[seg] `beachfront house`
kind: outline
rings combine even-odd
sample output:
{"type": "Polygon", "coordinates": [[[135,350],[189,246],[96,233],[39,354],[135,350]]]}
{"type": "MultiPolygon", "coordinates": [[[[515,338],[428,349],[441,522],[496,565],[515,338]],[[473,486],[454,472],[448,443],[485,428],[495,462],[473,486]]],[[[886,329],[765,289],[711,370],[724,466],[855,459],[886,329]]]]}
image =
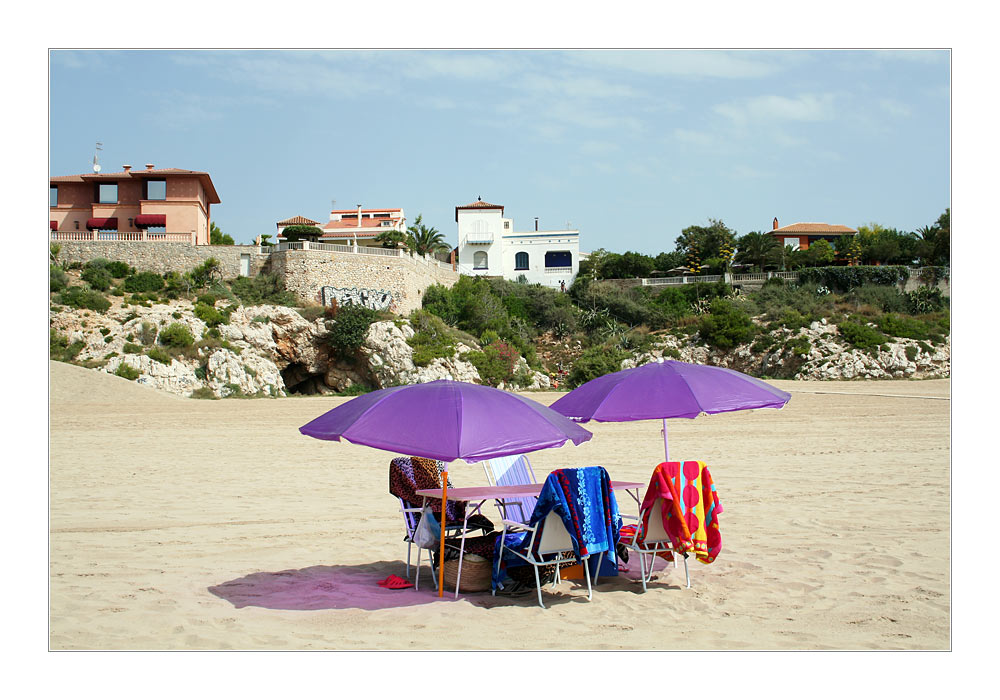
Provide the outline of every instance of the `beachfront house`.
{"type": "Polygon", "coordinates": [[[778,218],[774,217],[772,225],[772,229],[769,234],[777,239],[782,246],[791,246],[793,250],[807,250],[810,244],[820,239],[828,240],[833,246],[839,237],[856,235],[857,230],[841,225],[832,225],[824,223],[797,223],[779,228],[778,218]]]}
{"type": "Polygon", "coordinates": [[[329,222],[321,227],[323,232],[319,238],[320,242],[347,244],[348,243],[361,246],[380,247],[380,243],[374,242],[377,236],[386,231],[397,231],[406,234],[405,216],[402,208],[374,209],[365,209],[359,204],[356,209],[331,211],[329,222]]]}
{"type": "Polygon", "coordinates": [[[475,202],[455,208],[455,218],[458,229],[457,268],[462,274],[501,277],[514,281],[523,277],[530,283],[537,283],[557,289],[570,287],[579,269],[579,231],[574,229],[539,230],[536,218],[534,231],[516,231],[512,219],[504,217],[504,206],[482,201],[481,197],[475,202]]]}
{"type": "Polygon", "coordinates": [[[173,241],[204,245],[210,244],[210,206],[221,202],[208,173],[174,168],[158,168],[147,163],[144,170],[136,171],[129,165],[123,165],[120,173],[92,173],[50,177],[50,237],[52,241],[173,241]]]}

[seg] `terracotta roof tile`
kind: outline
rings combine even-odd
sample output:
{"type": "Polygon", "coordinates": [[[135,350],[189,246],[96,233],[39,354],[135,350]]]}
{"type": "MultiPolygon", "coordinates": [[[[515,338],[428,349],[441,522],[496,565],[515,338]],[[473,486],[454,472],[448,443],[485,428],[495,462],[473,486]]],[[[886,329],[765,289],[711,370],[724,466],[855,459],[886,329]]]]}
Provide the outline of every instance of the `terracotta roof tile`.
{"type": "Polygon", "coordinates": [[[501,210],[501,216],[505,206],[485,202],[480,199],[475,202],[462,206],[456,206],[455,211],[455,220],[458,221],[458,211],[465,209],[497,209],[501,210]]]}
{"type": "Polygon", "coordinates": [[[802,223],[800,222],[769,231],[768,233],[775,234],[794,233],[805,234],[828,235],[844,235],[857,233],[857,230],[841,225],[831,225],[824,223],[802,223]]]}
{"type": "Polygon", "coordinates": [[[309,225],[318,226],[319,222],[297,215],[293,217],[277,222],[277,226],[302,225],[309,225]]]}

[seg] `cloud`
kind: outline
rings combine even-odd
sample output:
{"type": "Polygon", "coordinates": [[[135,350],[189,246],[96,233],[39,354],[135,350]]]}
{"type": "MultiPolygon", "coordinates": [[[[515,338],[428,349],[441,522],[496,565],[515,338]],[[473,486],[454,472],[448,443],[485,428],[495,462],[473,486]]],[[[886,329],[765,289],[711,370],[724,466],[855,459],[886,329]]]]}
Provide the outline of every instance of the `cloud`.
{"type": "Polygon", "coordinates": [[[567,61],[596,68],[618,71],[622,70],[643,75],[697,78],[740,79],[765,77],[784,70],[789,64],[800,60],[800,56],[790,52],[693,50],[640,50],[624,51],[613,50],[609,51],[593,51],[567,52],[563,54],[567,61]]]}
{"type": "Polygon", "coordinates": [[[883,111],[892,116],[899,117],[908,117],[912,115],[912,111],[909,106],[897,100],[889,98],[884,98],[879,100],[879,105],[883,111]]]}
{"type": "Polygon", "coordinates": [[[769,95],[745,99],[716,105],[712,110],[738,124],[781,121],[803,121],[810,122],[831,120],[836,116],[834,96],[828,93],[823,94],[801,94],[795,97],[786,97],[775,95],[769,95]]]}

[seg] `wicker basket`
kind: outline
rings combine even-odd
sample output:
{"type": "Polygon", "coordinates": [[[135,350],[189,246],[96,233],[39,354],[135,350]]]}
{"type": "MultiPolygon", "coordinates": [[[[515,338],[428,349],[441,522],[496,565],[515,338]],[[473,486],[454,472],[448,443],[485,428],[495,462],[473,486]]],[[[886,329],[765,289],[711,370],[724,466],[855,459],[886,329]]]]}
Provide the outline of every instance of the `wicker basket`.
{"type": "MultiPolygon", "coordinates": [[[[492,562],[483,558],[467,554],[463,559],[460,592],[481,592],[491,590],[492,562]]],[[[458,572],[458,560],[449,560],[444,563],[443,572],[445,587],[454,590],[458,572]]]]}

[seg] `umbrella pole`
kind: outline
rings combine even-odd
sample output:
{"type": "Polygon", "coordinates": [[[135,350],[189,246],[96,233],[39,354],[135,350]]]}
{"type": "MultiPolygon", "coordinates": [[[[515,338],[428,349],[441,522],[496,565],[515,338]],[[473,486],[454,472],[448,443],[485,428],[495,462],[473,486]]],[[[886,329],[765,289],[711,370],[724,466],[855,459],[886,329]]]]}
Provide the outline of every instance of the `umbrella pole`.
{"type": "Polygon", "coordinates": [[[447,515],[446,514],[448,479],[447,466],[442,473],[443,488],[442,493],[441,519],[440,526],[441,532],[439,562],[438,578],[439,588],[439,597],[443,597],[443,579],[445,559],[445,531],[447,515]]]}
{"type": "Polygon", "coordinates": [[[666,418],[662,419],[663,428],[664,450],[665,457],[665,461],[669,461],[668,435],[667,430],[667,422],[666,418]]]}

